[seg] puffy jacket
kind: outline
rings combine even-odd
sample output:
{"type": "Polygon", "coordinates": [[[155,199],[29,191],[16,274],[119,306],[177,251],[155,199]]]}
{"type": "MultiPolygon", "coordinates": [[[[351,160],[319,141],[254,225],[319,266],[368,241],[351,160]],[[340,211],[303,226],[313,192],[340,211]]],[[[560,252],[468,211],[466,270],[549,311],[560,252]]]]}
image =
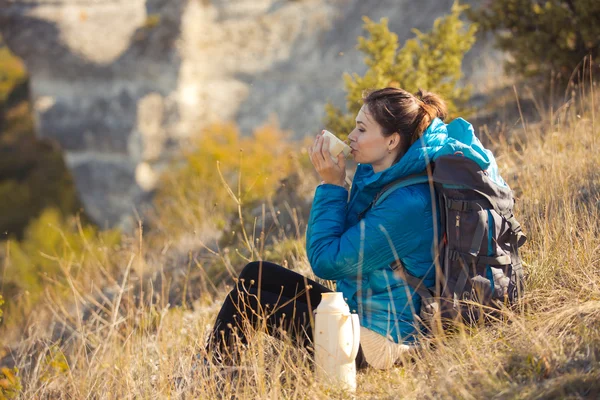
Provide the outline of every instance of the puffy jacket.
{"type": "Polygon", "coordinates": [[[377,205],[371,209],[359,221],[359,214],[367,208],[375,196],[388,183],[406,176],[424,171],[428,163],[441,155],[459,154],[474,160],[496,180],[500,180],[495,162],[490,152],[484,148],[475,136],[471,124],[460,118],[447,125],[436,118],[423,134],[422,139],[413,144],[399,162],[376,174],[370,164],[358,164],[349,197],[346,188],[334,185],[324,184],[317,187],[314,198],[308,225],[306,240],[308,259],[315,274],[322,279],[337,280],[337,290],[342,292],[351,310],[358,313],[361,325],[400,343],[413,341],[417,328],[413,316],[419,313],[421,300],[414,290],[395,274],[390,265],[398,257],[413,276],[424,278],[426,285],[433,285],[435,280],[435,267],[433,261],[434,220],[432,212],[432,198],[428,184],[418,184],[397,189],[377,205]]]}

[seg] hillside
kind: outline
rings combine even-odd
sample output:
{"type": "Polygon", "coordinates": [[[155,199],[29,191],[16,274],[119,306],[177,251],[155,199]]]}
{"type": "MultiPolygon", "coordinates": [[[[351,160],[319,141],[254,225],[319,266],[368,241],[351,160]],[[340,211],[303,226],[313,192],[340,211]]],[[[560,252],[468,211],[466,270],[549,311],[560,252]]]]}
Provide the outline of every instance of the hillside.
{"type": "MultiPolygon", "coordinates": [[[[600,234],[598,222],[600,215],[600,149],[599,100],[586,95],[548,115],[537,125],[523,125],[496,134],[498,138],[491,143],[502,173],[518,196],[517,214],[530,238],[522,253],[526,263],[527,293],[523,302],[513,310],[504,310],[501,319],[486,327],[463,329],[448,335],[423,338],[420,350],[405,364],[388,371],[367,370],[359,375],[358,398],[470,398],[531,399],[596,398],[600,392],[600,234]]],[[[105,256],[83,252],[106,272],[115,264],[126,269],[112,278],[110,290],[90,289],[79,275],[78,260],[57,256],[49,258],[60,265],[69,282],[64,285],[65,297],[49,297],[44,312],[54,320],[54,336],[48,336],[42,326],[33,324],[9,356],[19,369],[20,398],[81,398],[94,397],[125,398],[211,398],[236,396],[240,398],[345,398],[344,394],[324,390],[314,383],[307,353],[258,333],[236,372],[198,364],[208,330],[228,288],[214,285],[211,260],[222,262],[232,275],[244,264],[232,247],[223,247],[221,251],[192,253],[182,280],[183,301],[176,308],[168,304],[168,286],[141,287],[135,283],[154,267],[157,276],[169,277],[160,270],[167,243],[146,246],[141,236],[124,240],[120,248],[105,250],[105,256]],[[196,292],[193,301],[186,301],[186,291],[196,292]],[[138,302],[139,295],[149,301],[138,302]]],[[[302,235],[286,235],[286,240],[252,248],[255,236],[251,233],[247,244],[253,253],[243,251],[243,242],[238,243],[240,254],[253,258],[263,256],[305,273],[308,269],[302,235]]],[[[6,378],[1,385],[18,389],[17,378],[6,378]]]]}

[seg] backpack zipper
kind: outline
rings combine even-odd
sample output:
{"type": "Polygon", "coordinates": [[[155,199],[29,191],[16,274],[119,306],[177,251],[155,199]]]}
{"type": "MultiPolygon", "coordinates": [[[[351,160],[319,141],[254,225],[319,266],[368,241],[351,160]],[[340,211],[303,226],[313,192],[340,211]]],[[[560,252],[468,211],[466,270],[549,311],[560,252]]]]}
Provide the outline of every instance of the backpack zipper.
{"type": "Polygon", "coordinates": [[[460,243],[460,216],[458,213],[456,216],[455,228],[456,232],[456,237],[457,243],[460,243]]]}

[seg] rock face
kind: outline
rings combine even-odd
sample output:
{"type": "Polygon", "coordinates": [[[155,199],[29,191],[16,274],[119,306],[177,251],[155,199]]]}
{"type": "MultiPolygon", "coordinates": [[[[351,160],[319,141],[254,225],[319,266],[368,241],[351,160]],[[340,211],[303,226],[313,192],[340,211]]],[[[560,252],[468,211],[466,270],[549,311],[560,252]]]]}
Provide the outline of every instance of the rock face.
{"type": "Polygon", "coordinates": [[[403,40],[412,36],[411,28],[430,29],[433,20],[449,10],[453,0],[329,0],[83,0],[4,0],[5,4],[0,9],[0,32],[13,52],[24,59],[29,71],[39,136],[56,139],[64,149],[87,213],[104,227],[122,223],[148,200],[156,179],[156,173],[171,147],[209,122],[226,119],[235,119],[244,131],[248,131],[275,115],[283,128],[293,130],[298,137],[320,130],[325,102],[330,100],[341,106],[344,102],[342,72],[365,72],[362,56],[355,48],[357,35],[362,34],[362,15],[377,19],[388,16],[391,28],[403,40]]]}

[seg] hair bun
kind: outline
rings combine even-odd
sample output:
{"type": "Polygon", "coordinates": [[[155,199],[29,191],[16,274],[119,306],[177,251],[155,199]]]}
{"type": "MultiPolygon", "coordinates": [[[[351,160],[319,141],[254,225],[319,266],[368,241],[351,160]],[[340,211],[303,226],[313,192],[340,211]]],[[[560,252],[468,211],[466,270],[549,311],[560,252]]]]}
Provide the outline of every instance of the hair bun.
{"type": "Polygon", "coordinates": [[[430,118],[432,120],[437,117],[443,120],[447,117],[447,108],[446,104],[442,98],[436,94],[419,89],[415,96],[419,100],[422,102],[421,106],[423,110],[430,118]]]}

